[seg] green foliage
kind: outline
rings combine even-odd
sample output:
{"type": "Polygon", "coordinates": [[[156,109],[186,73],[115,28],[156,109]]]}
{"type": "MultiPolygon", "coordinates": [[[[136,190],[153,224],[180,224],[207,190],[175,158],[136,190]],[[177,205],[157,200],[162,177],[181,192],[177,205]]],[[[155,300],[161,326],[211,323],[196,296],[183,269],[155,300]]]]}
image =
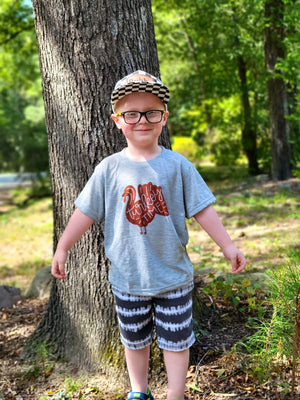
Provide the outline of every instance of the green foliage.
{"type": "Polygon", "coordinates": [[[290,255],[290,259],[295,261],[282,266],[276,270],[271,271],[270,274],[272,281],[269,294],[267,301],[270,306],[270,312],[266,315],[262,321],[257,321],[255,334],[247,339],[245,343],[247,349],[252,354],[250,367],[252,374],[256,375],[261,381],[267,379],[273,371],[284,376],[285,367],[292,365],[293,378],[292,389],[293,392],[297,367],[299,363],[300,333],[300,269],[299,264],[300,252],[296,251],[290,255]]]}
{"type": "MultiPolygon", "coordinates": [[[[264,1],[250,0],[208,2],[204,0],[164,1],[152,0],[156,36],[162,76],[172,92],[169,105],[170,115],[170,133],[175,136],[192,136],[203,149],[200,154],[211,154],[211,159],[219,165],[231,165],[243,158],[243,145],[240,134],[246,127],[255,132],[257,144],[257,152],[259,167],[266,172],[270,171],[271,161],[271,141],[266,79],[268,73],[265,68],[264,51],[264,1]],[[242,82],[238,67],[238,60],[243,60],[246,70],[246,82],[242,82]],[[243,100],[246,93],[249,100],[249,115],[245,115],[243,100]]],[[[299,118],[300,114],[298,89],[299,85],[299,42],[296,38],[299,34],[299,10],[293,1],[285,0],[284,24],[287,28],[285,41],[286,57],[282,62],[280,69],[289,88],[289,107],[293,161],[296,168],[300,152],[299,118]]]]}
{"type": "Polygon", "coordinates": [[[0,266],[0,279],[12,277],[15,275],[24,276],[29,276],[31,277],[32,275],[37,273],[40,269],[44,268],[46,263],[45,260],[40,259],[37,259],[33,260],[27,261],[23,261],[13,270],[8,265],[0,266]]]}
{"type": "MultiPolygon", "coordinates": [[[[204,0],[165,1],[156,0],[152,2],[156,37],[162,77],[171,90],[169,128],[172,136],[191,136],[201,149],[194,157],[201,158],[210,154],[211,160],[219,165],[231,165],[245,158],[241,133],[247,124],[256,133],[259,165],[263,171],[269,172],[271,164],[271,143],[266,79],[267,75],[263,53],[265,21],[264,20],[264,1],[249,0],[208,2],[204,0]],[[242,58],[246,69],[246,83],[242,83],[237,64],[242,58]],[[246,119],[241,96],[246,93],[249,99],[250,112],[246,119]]],[[[45,127],[37,49],[31,5],[25,0],[2,0],[0,8],[0,170],[46,171],[48,167],[47,154],[47,139],[45,127]]],[[[276,70],[287,84],[289,96],[288,103],[293,168],[296,174],[299,167],[300,142],[299,73],[299,9],[294,1],[286,0],[284,15],[286,57],[279,60],[276,70]]]]}
{"type": "MultiPolygon", "coordinates": [[[[68,400],[74,397],[71,396],[76,392],[83,386],[83,382],[74,380],[73,378],[68,377],[66,378],[65,379],[65,389],[61,389],[50,397],[50,400],[68,400]]],[[[84,395],[80,390],[78,397],[79,400],[83,400],[85,396],[84,395]]],[[[48,400],[47,398],[43,396],[38,400],[48,400]]],[[[89,390],[85,390],[86,393],[89,390]]],[[[95,389],[97,388],[92,388],[95,389]]],[[[92,390],[95,391],[97,390],[92,390]]]]}
{"type": "Polygon", "coordinates": [[[68,376],[65,380],[66,387],[68,392],[73,393],[77,391],[82,385],[82,383],[81,381],[77,381],[69,377],[68,376]]]}
{"type": "MultiPolygon", "coordinates": [[[[38,400],[66,400],[75,398],[81,400],[86,398],[90,398],[89,395],[96,394],[98,399],[102,399],[106,396],[102,394],[100,390],[97,386],[89,385],[84,380],[80,379],[81,380],[76,380],[70,377],[66,377],[63,384],[59,387],[61,388],[49,398],[43,396],[38,400]]],[[[113,394],[117,400],[123,397],[120,393],[116,392],[113,394]]],[[[91,379],[86,379],[89,381],[91,379]]]]}
{"type": "Polygon", "coordinates": [[[280,72],[281,76],[286,83],[288,91],[288,100],[289,114],[288,118],[290,126],[290,140],[292,152],[292,158],[293,166],[295,170],[299,169],[300,157],[300,95],[299,91],[300,69],[300,50],[299,33],[300,35],[299,22],[300,12],[299,3],[292,0],[285,0],[284,3],[285,8],[284,19],[284,24],[286,31],[286,38],[284,42],[286,56],[284,59],[280,59],[277,65],[277,68],[280,72]]]}
{"type": "Polygon", "coordinates": [[[219,182],[225,181],[229,182],[230,180],[231,185],[236,181],[240,182],[242,178],[243,179],[249,178],[248,172],[246,164],[216,166],[212,164],[200,164],[195,166],[206,182],[219,182]]]}
{"type": "Polygon", "coordinates": [[[0,128],[1,132],[0,139],[0,170],[5,171],[11,170],[15,171],[22,170],[32,172],[48,170],[47,139],[45,127],[40,75],[36,40],[34,29],[32,10],[26,1],[18,0],[4,0],[0,6],[0,128]]]}
{"type": "Polygon", "coordinates": [[[188,158],[191,162],[192,161],[196,160],[200,150],[196,143],[195,142],[192,137],[182,137],[178,136],[180,137],[172,137],[171,139],[172,149],[188,158]]]}
{"type": "Polygon", "coordinates": [[[14,38],[18,36],[21,32],[28,31],[32,31],[34,27],[33,20],[32,11],[31,7],[28,3],[21,0],[14,0],[13,2],[10,0],[1,0],[0,25],[0,45],[5,44],[9,42],[14,38]]]}
{"type": "Polygon", "coordinates": [[[66,393],[64,392],[66,391],[61,390],[56,394],[54,394],[51,398],[51,400],[67,400],[71,399],[71,396],[66,393]]]}
{"type": "Polygon", "coordinates": [[[30,368],[26,374],[28,378],[34,377],[35,378],[42,376],[46,378],[51,374],[54,367],[53,356],[51,351],[47,345],[43,343],[35,343],[32,349],[32,354],[34,354],[30,368]]]}
{"type": "Polygon", "coordinates": [[[51,187],[50,178],[48,174],[38,174],[33,177],[33,182],[29,187],[23,188],[17,188],[12,190],[13,198],[13,203],[19,207],[27,206],[30,201],[51,196],[51,187]]]}
{"type": "Polygon", "coordinates": [[[246,277],[241,278],[233,274],[226,274],[226,276],[216,276],[213,272],[208,275],[212,282],[208,284],[203,288],[203,292],[215,298],[221,298],[234,307],[238,308],[240,311],[259,310],[261,313],[262,300],[260,299],[262,290],[261,285],[257,283],[253,283],[246,277]]]}

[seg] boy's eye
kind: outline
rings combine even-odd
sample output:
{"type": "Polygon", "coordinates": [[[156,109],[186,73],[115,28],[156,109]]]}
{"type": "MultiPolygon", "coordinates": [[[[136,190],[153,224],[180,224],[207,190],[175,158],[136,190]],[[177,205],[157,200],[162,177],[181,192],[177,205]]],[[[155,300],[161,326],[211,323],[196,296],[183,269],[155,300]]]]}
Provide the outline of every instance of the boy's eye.
{"type": "Polygon", "coordinates": [[[126,112],[126,118],[137,118],[139,117],[139,113],[137,112],[126,112]]]}

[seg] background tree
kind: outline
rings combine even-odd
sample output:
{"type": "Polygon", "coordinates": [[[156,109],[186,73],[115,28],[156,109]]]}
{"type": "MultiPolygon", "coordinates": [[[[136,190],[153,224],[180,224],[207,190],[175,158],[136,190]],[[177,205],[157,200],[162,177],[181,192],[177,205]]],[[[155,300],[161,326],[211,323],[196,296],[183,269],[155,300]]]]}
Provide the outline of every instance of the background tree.
{"type": "Polygon", "coordinates": [[[287,0],[285,3],[285,11],[284,24],[286,28],[285,33],[286,39],[285,41],[286,55],[285,59],[279,61],[278,65],[283,74],[287,86],[288,96],[288,116],[290,131],[290,138],[292,162],[292,165],[294,172],[300,162],[300,97],[299,89],[300,73],[300,43],[299,39],[300,33],[300,26],[299,22],[300,14],[300,10],[299,3],[294,0],[287,0]]]}
{"type": "MultiPolygon", "coordinates": [[[[49,146],[50,169],[53,192],[54,232],[54,247],[61,235],[74,209],[73,203],[97,164],[105,157],[122,149],[125,143],[123,136],[117,131],[111,118],[110,95],[117,79],[137,69],[144,69],[155,75],[159,75],[159,69],[153,25],[150,0],[136,0],[107,2],[103,0],[87,0],[80,2],[73,0],[58,2],[54,0],[34,0],[33,4],[40,59],[49,146]]],[[[95,224],[70,252],[67,268],[68,282],[54,282],[46,315],[28,343],[27,352],[31,351],[34,343],[46,343],[57,356],[66,358],[72,362],[90,369],[102,367],[106,371],[120,363],[121,346],[118,336],[113,297],[108,282],[109,263],[104,254],[102,224],[95,224]]],[[[161,142],[168,147],[169,142],[165,132],[161,142]]]]}
{"type": "Polygon", "coordinates": [[[285,6],[283,0],[266,0],[265,5],[265,17],[266,21],[265,34],[265,56],[266,66],[270,74],[268,82],[268,92],[270,115],[270,120],[272,140],[272,176],[274,180],[283,180],[292,177],[291,168],[291,153],[289,139],[289,123],[287,118],[288,114],[288,96],[286,84],[278,63],[280,61],[284,61],[286,57],[284,16],[285,6]]]}

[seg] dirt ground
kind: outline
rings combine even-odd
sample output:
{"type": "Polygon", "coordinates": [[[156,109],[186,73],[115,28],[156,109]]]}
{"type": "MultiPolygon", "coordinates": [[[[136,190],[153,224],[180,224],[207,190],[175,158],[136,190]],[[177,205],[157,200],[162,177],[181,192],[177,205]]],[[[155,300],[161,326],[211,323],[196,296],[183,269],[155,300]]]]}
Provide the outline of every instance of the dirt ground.
{"type": "MultiPolygon", "coordinates": [[[[80,374],[65,363],[48,364],[48,360],[40,360],[35,364],[28,365],[21,360],[22,348],[27,338],[33,331],[42,317],[46,307],[47,300],[27,299],[10,309],[1,309],[0,314],[0,399],[11,400],[37,400],[44,395],[48,400],[57,393],[67,379],[76,381],[80,379],[83,383],[79,390],[75,390],[70,399],[125,400],[128,388],[114,382],[108,377],[100,374],[83,378],[80,374]]],[[[235,343],[251,332],[245,328],[245,320],[248,316],[221,302],[208,305],[208,312],[205,317],[206,331],[210,336],[200,334],[192,350],[192,358],[187,380],[186,400],[257,399],[300,399],[300,384],[298,384],[294,398],[283,390],[286,386],[282,386],[282,381],[275,373],[267,383],[260,384],[244,371],[243,364],[245,356],[238,356],[230,351],[235,343]]],[[[165,400],[166,384],[151,382],[151,388],[156,400],[165,400]]],[[[290,383],[291,379],[291,372],[287,370],[285,374],[285,382],[290,383]]]]}

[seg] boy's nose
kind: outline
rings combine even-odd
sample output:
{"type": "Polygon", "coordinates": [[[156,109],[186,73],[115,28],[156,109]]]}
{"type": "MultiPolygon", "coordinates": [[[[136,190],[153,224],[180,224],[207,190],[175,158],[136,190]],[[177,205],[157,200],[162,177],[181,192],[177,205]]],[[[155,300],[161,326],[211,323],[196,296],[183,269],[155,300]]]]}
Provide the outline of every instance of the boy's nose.
{"type": "Polygon", "coordinates": [[[140,119],[139,123],[143,122],[141,123],[143,123],[147,122],[148,124],[147,118],[146,120],[146,116],[147,115],[143,114],[140,119]]]}

